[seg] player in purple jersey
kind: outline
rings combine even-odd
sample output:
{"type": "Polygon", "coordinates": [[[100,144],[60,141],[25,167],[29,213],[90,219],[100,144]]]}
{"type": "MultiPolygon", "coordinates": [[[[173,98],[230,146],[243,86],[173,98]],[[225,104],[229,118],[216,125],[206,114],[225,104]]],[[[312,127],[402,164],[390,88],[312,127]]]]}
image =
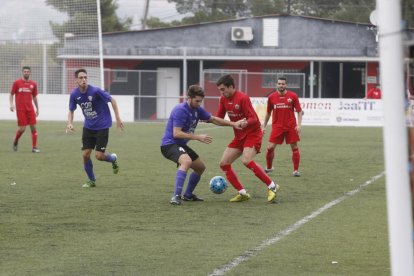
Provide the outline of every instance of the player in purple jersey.
{"type": "Polygon", "coordinates": [[[116,100],[108,93],[97,87],[92,86],[87,84],[87,73],[85,69],[78,69],[75,73],[76,82],[78,86],[71,92],[69,104],[68,122],[66,132],[72,133],[74,130],[73,124],[74,114],[78,104],[82,110],[84,117],[84,125],[82,135],[82,152],[85,171],[89,179],[82,187],[88,188],[97,186],[95,183],[96,179],[93,170],[93,165],[90,156],[93,149],[95,149],[95,158],[100,161],[112,162],[113,172],[115,174],[119,172],[118,158],[115,153],[109,154],[105,154],[109,136],[109,129],[112,125],[112,119],[108,104],[110,102],[115,113],[117,128],[123,130],[124,126],[121,120],[116,100]]]}
{"type": "Polygon", "coordinates": [[[187,100],[175,106],[170,114],[161,143],[161,152],[165,158],[177,163],[178,167],[175,180],[175,190],[173,196],[170,201],[171,205],[180,205],[183,201],[204,201],[193,193],[206,167],[195,151],[190,148],[187,144],[189,140],[196,140],[209,145],[212,141],[212,137],[206,134],[196,134],[194,133],[198,123],[200,120],[220,126],[230,126],[240,130],[242,120],[236,122],[232,122],[224,119],[213,116],[204,109],[201,105],[205,95],[203,89],[197,85],[191,85],[187,92],[187,100]],[[183,196],[181,196],[187,173],[190,168],[193,170],[189,177],[187,186],[183,196]]]}

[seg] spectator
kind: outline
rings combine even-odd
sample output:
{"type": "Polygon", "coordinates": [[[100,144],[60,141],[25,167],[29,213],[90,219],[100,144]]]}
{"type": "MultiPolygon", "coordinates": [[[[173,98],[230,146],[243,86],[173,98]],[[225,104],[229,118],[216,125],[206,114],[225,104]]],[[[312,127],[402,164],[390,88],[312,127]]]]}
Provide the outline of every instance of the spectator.
{"type": "Polygon", "coordinates": [[[382,97],[382,93],[380,87],[381,86],[377,84],[376,87],[370,89],[367,94],[366,99],[381,99],[382,97]]]}

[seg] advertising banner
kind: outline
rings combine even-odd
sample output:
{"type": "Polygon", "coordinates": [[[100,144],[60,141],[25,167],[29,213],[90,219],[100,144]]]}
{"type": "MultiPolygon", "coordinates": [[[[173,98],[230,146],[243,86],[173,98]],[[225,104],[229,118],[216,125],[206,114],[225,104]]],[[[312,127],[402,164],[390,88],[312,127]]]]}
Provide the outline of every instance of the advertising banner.
{"type": "MultiPolygon", "coordinates": [[[[367,126],[372,126],[379,127],[383,125],[383,107],[382,100],[350,99],[314,99],[302,98],[300,101],[304,114],[302,120],[302,125],[317,126],[358,126],[362,127],[367,126]]],[[[267,98],[251,98],[252,103],[262,123],[266,114],[266,110],[267,98]]],[[[269,124],[272,122],[269,119],[269,124]]]]}

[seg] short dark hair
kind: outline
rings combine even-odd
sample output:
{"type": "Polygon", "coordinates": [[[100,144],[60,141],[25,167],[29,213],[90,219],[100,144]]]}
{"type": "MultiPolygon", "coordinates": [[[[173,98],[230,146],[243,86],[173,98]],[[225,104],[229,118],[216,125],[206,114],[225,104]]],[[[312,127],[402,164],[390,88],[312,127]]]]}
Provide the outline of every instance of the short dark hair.
{"type": "Polygon", "coordinates": [[[204,91],[202,87],[198,85],[191,85],[188,89],[187,93],[188,97],[193,98],[197,97],[195,96],[200,96],[204,98],[205,96],[205,95],[204,91]]]}
{"type": "Polygon", "coordinates": [[[30,70],[32,69],[28,66],[23,66],[22,69],[22,71],[27,69],[28,70],[32,71],[30,70]]]}
{"type": "Polygon", "coordinates": [[[276,79],[278,80],[284,80],[287,84],[287,78],[285,76],[281,76],[276,79]]]}
{"type": "Polygon", "coordinates": [[[87,71],[85,69],[81,68],[81,69],[76,70],[74,74],[77,79],[79,73],[83,72],[83,73],[87,74],[87,71]]]}
{"type": "Polygon", "coordinates": [[[234,80],[231,75],[227,74],[229,75],[225,75],[219,78],[219,79],[216,83],[217,87],[218,86],[222,84],[227,87],[233,86],[234,87],[235,87],[234,82],[234,80]]]}

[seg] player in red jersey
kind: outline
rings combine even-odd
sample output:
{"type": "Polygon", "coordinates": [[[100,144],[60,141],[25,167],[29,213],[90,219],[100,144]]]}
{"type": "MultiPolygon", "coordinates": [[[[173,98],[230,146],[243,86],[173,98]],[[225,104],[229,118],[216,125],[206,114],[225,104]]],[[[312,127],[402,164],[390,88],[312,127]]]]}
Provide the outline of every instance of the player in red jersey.
{"type": "Polygon", "coordinates": [[[250,199],[250,196],[240,182],[231,165],[237,158],[242,157],[242,163],[256,175],[261,181],[267,185],[268,189],[268,202],[273,202],[276,198],[279,185],[273,182],[271,178],[266,174],[261,166],[254,161],[255,156],[260,152],[262,137],[261,125],[257,115],[252,106],[250,99],[245,93],[236,90],[233,78],[229,75],[224,75],[216,83],[217,87],[221,94],[218,111],[217,112],[217,117],[224,118],[226,113],[232,122],[236,122],[245,119],[240,125],[242,129],[233,128],[234,132],[234,137],[223,153],[220,163],[220,167],[225,174],[227,179],[238,192],[236,196],[230,199],[231,202],[241,202],[250,199]]]}
{"type": "Polygon", "coordinates": [[[381,99],[382,95],[381,90],[379,85],[375,85],[377,86],[375,88],[371,88],[368,92],[366,98],[367,99],[381,99]]]}
{"type": "Polygon", "coordinates": [[[287,82],[285,77],[279,77],[277,81],[277,91],[276,91],[268,96],[267,108],[267,112],[264,120],[263,131],[265,130],[271,114],[273,111],[272,120],[272,129],[267,148],[266,157],[267,168],[265,169],[266,173],[273,171],[273,167],[272,166],[275,153],[276,144],[282,144],[284,141],[291,146],[292,152],[292,159],[294,171],[292,175],[298,177],[300,176],[299,168],[300,158],[300,152],[297,143],[300,139],[299,134],[300,134],[302,118],[303,113],[300,104],[298,96],[293,91],[286,90],[287,82]],[[296,122],[296,118],[294,113],[295,109],[298,115],[298,122],[296,122]]]}
{"type": "Polygon", "coordinates": [[[36,118],[39,114],[39,110],[37,98],[38,92],[37,88],[37,84],[33,80],[29,80],[30,75],[31,71],[30,67],[24,66],[22,70],[23,74],[23,78],[15,80],[13,84],[9,98],[10,102],[10,109],[13,113],[16,109],[18,127],[13,143],[13,150],[17,152],[18,143],[19,139],[25,131],[27,125],[30,125],[32,140],[32,153],[39,153],[40,151],[37,147],[37,141],[36,118]],[[37,109],[35,110],[33,106],[33,102],[37,109]],[[15,106],[13,99],[15,95],[15,106]]]}

